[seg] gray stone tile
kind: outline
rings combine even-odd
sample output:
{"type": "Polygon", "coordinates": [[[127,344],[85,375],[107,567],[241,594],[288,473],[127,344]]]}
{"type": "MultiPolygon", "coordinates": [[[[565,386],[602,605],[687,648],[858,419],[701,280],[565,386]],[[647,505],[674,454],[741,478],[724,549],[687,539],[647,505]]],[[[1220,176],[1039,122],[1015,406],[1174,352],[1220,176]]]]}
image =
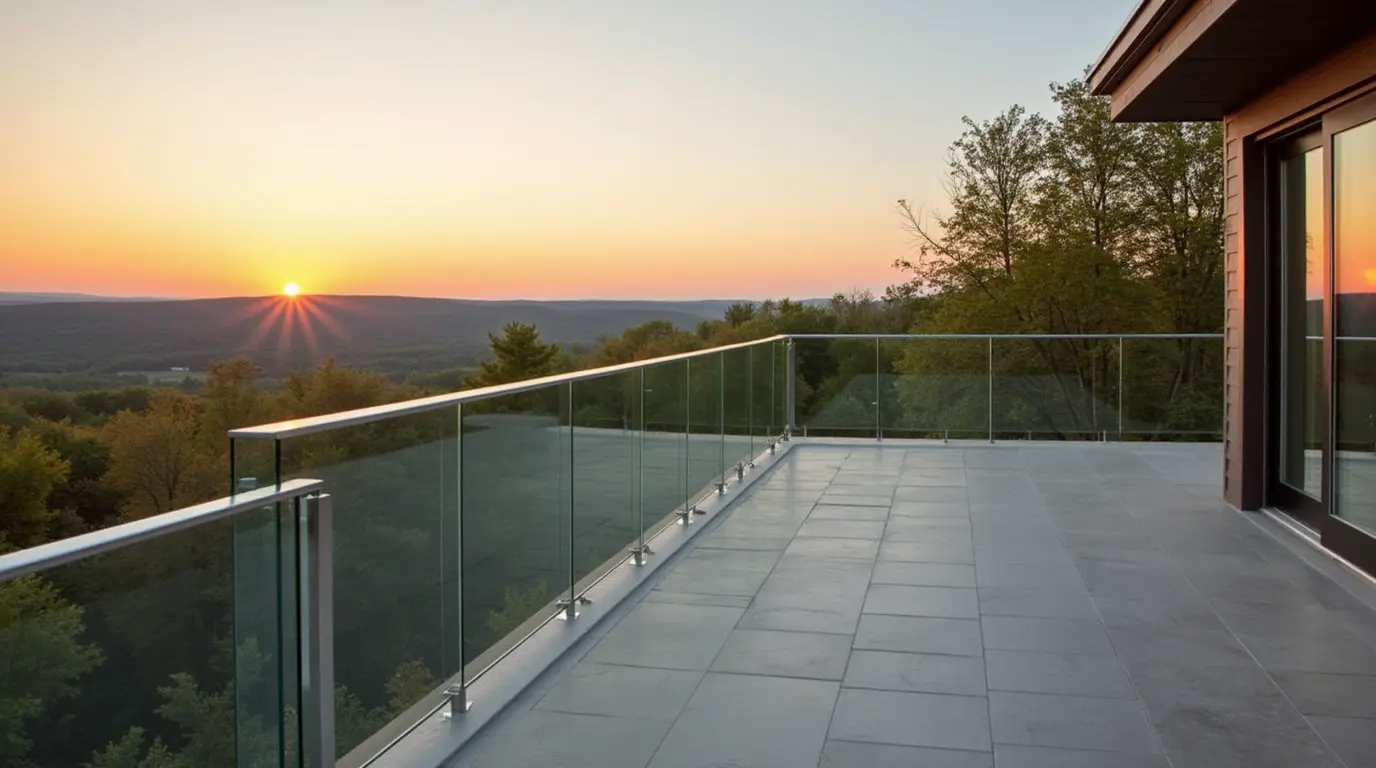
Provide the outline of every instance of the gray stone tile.
{"type": "Polygon", "coordinates": [[[1339,768],[1340,763],[1302,716],[1294,712],[1259,711],[1240,707],[1211,708],[1195,706],[1181,706],[1168,708],[1153,707],[1151,716],[1170,764],[1177,768],[1204,768],[1225,767],[1248,768],[1339,768]]]}
{"type": "Polygon", "coordinates": [[[643,768],[651,759],[671,725],[670,721],[641,718],[609,717],[558,712],[530,711],[471,763],[474,768],[514,768],[518,767],[565,768],[643,768]]]}
{"type": "Polygon", "coordinates": [[[1308,717],[1310,724],[1344,763],[1349,768],[1370,768],[1376,765],[1376,721],[1361,719],[1326,717],[1308,717]]]}
{"type": "Polygon", "coordinates": [[[537,703],[535,709],[626,718],[641,717],[669,721],[677,717],[703,677],[703,672],[675,670],[592,663],[579,663],[537,703]]]}
{"type": "Polygon", "coordinates": [[[699,768],[706,765],[737,765],[761,768],[789,768],[818,764],[839,686],[835,682],[759,676],[708,673],[648,765],[652,768],[699,768]]]}
{"type": "Polygon", "coordinates": [[[1145,754],[1159,753],[1160,749],[1139,703],[1133,700],[990,691],[989,702],[994,740],[999,743],[1145,754]]]}
{"type": "Polygon", "coordinates": [[[818,504],[813,509],[808,520],[842,520],[865,521],[883,521],[887,519],[890,511],[884,507],[862,506],[849,506],[829,504],[818,504]]]}
{"type": "Polygon", "coordinates": [[[830,495],[851,496],[867,496],[889,498],[894,495],[896,484],[891,480],[885,483],[863,484],[842,482],[841,477],[831,483],[826,493],[830,495]]]}
{"type": "Polygon", "coordinates": [[[1098,751],[1076,750],[999,744],[993,748],[998,768],[1171,768],[1164,755],[1129,754],[1098,751]]]}
{"type": "Polygon", "coordinates": [[[1309,715],[1373,719],[1372,728],[1376,730],[1376,677],[1371,676],[1274,671],[1271,676],[1302,714],[1309,715]]]}
{"type": "Polygon", "coordinates": [[[1067,589],[1074,591],[1083,592],[1084,588],[1079,572],[1068,559],[1061,565],[1048,565],[1036,563],[1019,563],[1002,561],[980,562],[978,586],[983,587],[994,587],[1043,588],[1048,590],[1067,589]]]}
{"type": "Polygon", "coordinates": [[[792,542],[792,536],[729,536],[717,535],[717,531],[698,545],[698,550],[707,549],[749,550],[781,552],[792,542]]]}
{"type": "Polygon", "coordinates": [[[1317,635],[1296,635],[1286,636],[1239,634],[1238,638],[1262,666],[1269,670],[1324,672],[1363,675],[1376,675],[1376,649],[1350,632],[1317,635]]]}
{"type": "Polygon", "coordinates": [[[970,519],[970,510],[968,505],[962,502],[895,501],[890,508],[891,517],[903,516],[910,517],[958,518],[965,519],[970,519]]]}
{"type": "Polygon", "coordinates": [[[971,588],[975,587],[975,570],[973,565],[967,564],[932,563],[916,563],[885,561],[880,561],[875,564],[871,581],[876,584],[894,584],[914,586],[926,586],[971,588]]]}
{"type": "Polygon", "coordinates": [[[962,518],[927,518],[898,516],[890,518],[884,532],[883,537],[887,541],[925,542],[969,546],[973,544],[969,524],[962,518]]]}
{"type": "Polygon", "coordinates": [[[992,615],[1099,620],[1093,601],[1079,585],[1060,589],[1050,589],[1043,587],[979,587],[979,608],[982,614],[992,615]]]}
{"type": "Polygon", "coordinates": [[[973,619],[979,617],[979,606],[975,590],[955,588],[910,586],[883,584],[873,584],[869,589],[863,608],[863,613],[951,618],[973,619]]]}
{"type": "Polygon", "coordinates": [[[1171,628],[1185,630],[1223,632],[1227,629],[1202,596],[1190,593],[1143,598],[1094,598],[1095,605],[1105,625],[1111,629],[1130,629],[1139,627],[1171,628]]]}
{"type": "Polygon", "coordinates": [[[991,690],[1121,698],[1133,698],[1136,694],[1122,666],[1116,657],[1104,655],[1062,654],[1016,651],[988,650],[985,655],[988,685],[991,690]]]}
{"type": "Polygon", "coordinates": [[[870,539],[878,540],[883,536],[885,528],[885,521],[868,521],[813,519],[808,519],[800,528],[797,534],[800,537],[839,538],[870,539]]]}
{"type": "Polygon", "coordinates": [[[779,558],[779,552],[764,551],[713,549],[698,548],[672,568],[656,588],[662,591],[742,596],[752,596],[757,592],[779,558]]]}
{"type": "Polygon", "coordinates": [[[852,639],[848,635],[781,631],[738,629],[729,636],[724,646],[711,666],[711,671],[831,680],[840,680],[846,670],[852,639]]]}
{"type": "Polygon", "coordinates": [[[881,650],[903,652],[982,656],[983,650],[980,639],[980,623],[973,620],[913,617],[868,614],[861,617],[855,633],[854,645],[855,649],[881,650]]]}
{"type": "Polygon", "coordinates": [[[956,486],[899,486],[894,495],[894,501],[939,502],[962,502],[967,500],[967,488],[956,486]]]}
{"type": "Polygon", "coordinates": [[[860,616],[860,605],[858,600],[854,606],[820,607],[798,607],[755,604],[747,611],[739,624],[740,628],[797,632],[827,633],[851,636],[856,632],[860,616]]]}
{"type": "Polygon", "coordinates": [[[877,540],[845,538],[800,537],[794,540],[785,551],[785,557],[864,560],[862,561],[873,561],[878,553],[880,544],[877,540]]]}
{"type": "Polygon", "coordinates": [[[1108,631],[1118,654],[1126,664],[1131,675],[1135,676],[1141,671],[1153,668],[1256,667],[1256,663],[1234,636],[1226,632],[1183,630],[1168,627],[1138,626],[1108,631]]]}
{"type": "Polygon", "coordinates": [[[585,656],[586,661],[614,664],[706,671],[744,612],[736,608],[668,603],[640,603],[585,656]]]}
{"type": "Polygon", "coordinates": [[[824,748],[820,768],[994,768],[993,756],[990,752],[921,748],[869,743],[828,740],[824,748]]]}
{"type": "Polygon", "coordinates": [[[843,687],[901,691],[982,696],[986,693],[984,664],[976,657],[861,650],[854,650],[845,671],[843,687]]]}
{"type": "Polygon", "coordinates": [[[650,592],[643,598],[644,602],[674,603],[694,605],[703,605],[729,607],[744,609],[750,606],[752,598],[748,596],[739,596],[670,592],[666,592],[655,589],[650,592]]]}
{"type": "Polygon", "coordinates": [[[974,563],[973,547],[966,543],[915,542],[899,541],[885,541],[880,544],[878,557],[882,560],[905,562],[925,562],[974,563]]]}
{"type": "Polygon", "coordinates": [[[850,689],[843,689],[840,695],[828,734],[829,738],[848,741],[874,742],[898,745],[986,751],[991,749],[988,704],[984,698],[974,697],[850,689]]]}
{"type": "Polygon", "coordinates": [[[819,503],[832,505],[853,506],[872,506],[888,508],[891,502],[890,498],[886,496],[879,497],[873,496],[864,496],[826,493],[821,496],[819,503]]]}
{"type": "Polygon", "coordinates": [[[1100,622],[1074,619],[1021,617],[985,616],[981,620],[984,648],[992,650],[1002,650],[1114,655],[1114,648],[1100,622]]]}

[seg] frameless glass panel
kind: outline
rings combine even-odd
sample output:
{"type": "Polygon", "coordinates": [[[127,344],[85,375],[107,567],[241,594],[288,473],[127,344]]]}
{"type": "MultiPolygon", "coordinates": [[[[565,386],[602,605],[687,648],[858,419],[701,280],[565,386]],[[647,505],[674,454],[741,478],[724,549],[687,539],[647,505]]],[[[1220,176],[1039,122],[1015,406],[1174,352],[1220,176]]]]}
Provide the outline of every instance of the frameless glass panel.
{"type": "Polygon", "coordinates": [[[752,437],[751,454],[755,455],[766,449],[776,433],[774,425],[775,409],[775,384],[777,377],[775,365],[777,342],[750,347],[751,361],[750,430],[752,437]]]}
{"type": "Polygon", "coordinates": [[[572,446],[573,508],[573,547],[574,579],[580,593],[609,567],[622,560],[631,546],[638,543],[640,536],[640,507],[639,503],[641,430],[641,372],[637,371],[573,382],[573,442],[572,446]]]}
{"type": "Polygon", "coordinates": [[[337,754],[343,756],[356,748],[370,756],[409,722],[392,723],[457,672],[458,639],[445,634],[446,583],[452,583],[454,528],[457,524],[458,461],[455,410],[450,408],[281,440],[280,459],[283,479],[310,477],[323,479],[333,498],[336,690],[339,719],[336,729],[337,754]]]}
{"type": "Polygon", "coordinates": [[[557,385],[543,389],[463,404],[461,445],[463,637],[466,680],[472,681],[500,655],[554,615],[554,600],[568,596],[571,586],[570,545],[572,459],[570,441],[568,385],[557,385]]]}
{"type": "Polygon", "coordinates": [[[1333,232],[1336,316],[1335,420],[1337,452],[1335,456],[1336,514],[1369,532],[1376,532],[1376,431],[1376,120],[1333,135],[1333,232]]]}
{"type": "Polygon", "coordinates": [[[1124,439],[1197,441],[1221,439],[1223,416],[1223,355],[1221,339],[1149,339],[1127,338],[1122,342],[1122,432],[1124,439]]]}
{"type": "Polygon", "coordinates": [[[1116,426],[1116,367],[1114,363],[1114,340],[1072,339],[995,339],[992,344],[993,430],[996,437],[1044,439],[1085,439],[1097,436],[1111,425],[1116,426]]]}
{"type": "Polygon", "coordinates": [[[293,679],[284,680],[278,664],[295,653],[294,603],[283,606],[282,592],[294,589],[293,562],[283,562],[279,554],[294,547],[293,526],[281,524],[290,514],[290,503],[248,512],[0,584],[0,764],[8,766],[157,765],[236,766],[266,766],[286,765],[295,745],[281,734],[292,726],[293,679]]]}
{"type": "Polygon", "coordinates": [[[689,381],[688,408],[690,422],[687,447],[686,484],[690,498],[696,499],[715,487],[722,477],[723,466],[721,380],[722,363],[720,353],[688,359],[687,373],[689,381]]]}
{"type": "Polygon", "coordinates": [[[644,368],[645,439],[642,451],[642,509],[647,538],[673,520],[675,511],[682,508],[689,494],[686,459],[689,436],[687,432],[688,383],[687,378],[688,360],[644,368]]]}
{"type": "Polygon", "coordinates": [[[751,349],[747,347],[723,352],[722,357],[725,368],[723,382],[725,387],[723,401],[724,409],[723,429],[724,465],[728,473],[734,474],[738,465],[745,465],[753,458],[751,451],[752,446],[751,435],[753,361],[751,349]]]}
{"type": "Polygon", "coordinates": [[[905,438],[987,438],[989,431],[989,405],[988,342],[982,339],[885,339],[881,348],[881,360],[885,371],[881,384],[881,413],[884,435],[905,438]]]}
{"type": "Polygon", "coordinates": [[[876,361],[875,342],[871,339],[800,339],[795,341],[797,360],[797,403],[799,432],[816,436],[871,437],[876,434],[876,361]]]}
{"type": "Polygon", "coordinates": [[[1324,438],[1322,419],[1322,367],[1324,294],[1322,253],[1323,219],[1322,148],[1317,148],[1280,162],[1280,324],[1281,328],[1280,415],[1280,469],[1282,482],[1317,499],[1321,494],[1322,453],[1324,438]]]}

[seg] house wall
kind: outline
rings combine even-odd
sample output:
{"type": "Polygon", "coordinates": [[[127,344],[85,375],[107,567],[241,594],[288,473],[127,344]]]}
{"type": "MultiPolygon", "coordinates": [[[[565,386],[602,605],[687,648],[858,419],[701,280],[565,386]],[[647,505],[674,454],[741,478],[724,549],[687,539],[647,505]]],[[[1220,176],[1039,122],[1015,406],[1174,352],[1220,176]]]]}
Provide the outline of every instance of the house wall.
{"type": "Polygon", "coordinates": [[[1253,509],[1263,505],[1266,482],[1265,451],[1265,402],[1275,394],[1266,392],[1265,359],[1265,328],[1266,314],[1264,141],[1311,120],[1331,108],[1376,89],[1376,34],[1372,34],[1290,78],[1248,105],[1224,117],[1225,191],[1225,438],[1224,487],[1226,500],[1242,509],[1253,509]]]}

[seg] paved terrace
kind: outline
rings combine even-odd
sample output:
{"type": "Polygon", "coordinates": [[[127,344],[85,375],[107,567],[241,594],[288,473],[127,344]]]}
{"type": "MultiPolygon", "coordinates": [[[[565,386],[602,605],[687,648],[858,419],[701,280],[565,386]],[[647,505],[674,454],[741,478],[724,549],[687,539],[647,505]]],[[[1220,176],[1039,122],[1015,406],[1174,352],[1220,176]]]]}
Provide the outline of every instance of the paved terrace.
{"type": "Polygon", "coordinates": [[[1376,753],[1376,598],[1371,587],[1262,516],[1237,514],[1219,500],[1221,449],[1215,445],[1036,444],[983,446],[799,445],[699,538],[638,602],[624,606],[512,705],[511,710],[460,755],[457,766],[576,766],[590,768],[810,767],[1079,768],[1374,766],[1376,753]]]}

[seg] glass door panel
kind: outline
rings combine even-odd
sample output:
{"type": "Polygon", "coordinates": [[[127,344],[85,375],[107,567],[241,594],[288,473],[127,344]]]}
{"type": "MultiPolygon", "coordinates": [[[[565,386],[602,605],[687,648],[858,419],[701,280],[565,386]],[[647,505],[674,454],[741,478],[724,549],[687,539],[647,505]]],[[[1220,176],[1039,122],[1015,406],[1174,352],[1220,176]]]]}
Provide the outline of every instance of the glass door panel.
{"type": "Polygon", "coordinates": [[[1321,497],[1322,457],[1324,439],[1322,366],[1324,294],[1323,255],[1323,148],[1315,148],[1280,161],[1280,287],[1280,478],[1283,483],[1317,500],[1321,497]]]}
{"type": "Polygon", "coordinates": [[[1367,532],[1376,534],[1376,447],[1376,119],[1333,133],[1332,171],[1334,271],[1335,277],[1335,469],[1336,501],[1335,514],[1367,532]]]}

